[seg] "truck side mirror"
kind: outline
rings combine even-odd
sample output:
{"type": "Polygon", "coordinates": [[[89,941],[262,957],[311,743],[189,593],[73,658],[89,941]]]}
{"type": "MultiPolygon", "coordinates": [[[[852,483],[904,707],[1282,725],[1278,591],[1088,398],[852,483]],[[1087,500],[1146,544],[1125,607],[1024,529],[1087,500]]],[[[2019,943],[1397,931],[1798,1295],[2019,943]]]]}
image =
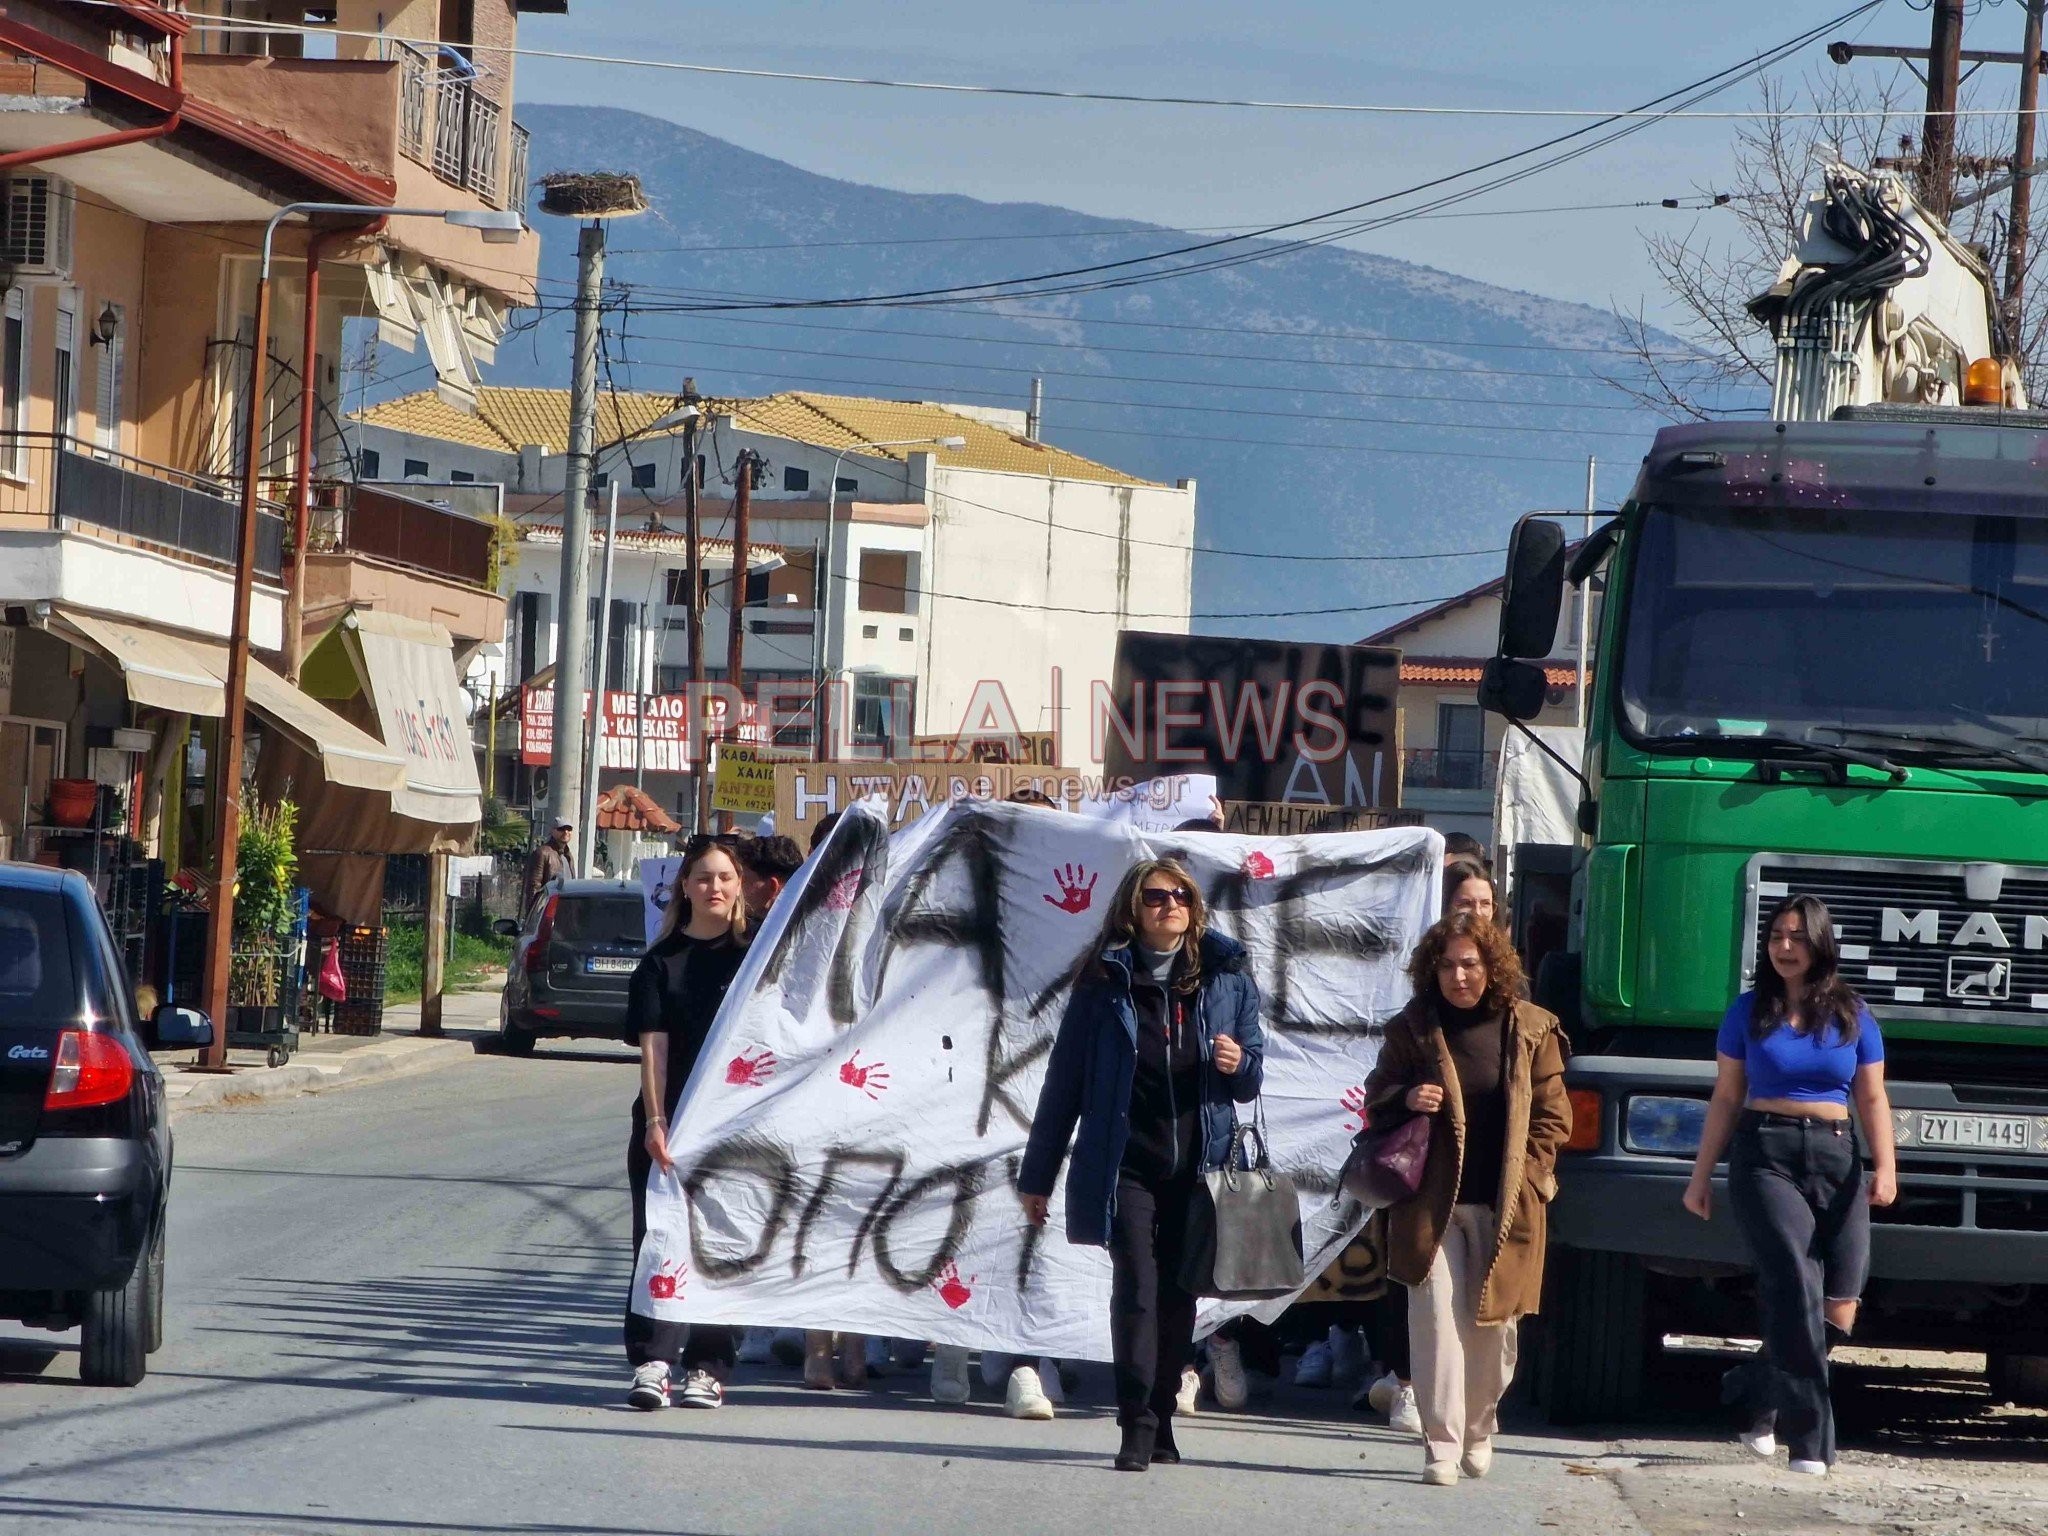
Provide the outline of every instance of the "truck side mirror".
{"type": "Polygon", "coordinates": [[[1546,701],[1547,681],[1543,668],[1531,662],[1505,657],[1495,657],[1484,662],[1477,697],[1482,708],[1514,721],[1526,722],[1540,714],[1546,701]]]}
{"type": "Polygon", "coordinates": [[[1539,658],[1549,655],[1555,644],[1563,602],[1565,533],[1559,524],[1532,514],[1519,519],[1511,536],[1502,595],[1498,655],[1510,658],[1539,658]]]}

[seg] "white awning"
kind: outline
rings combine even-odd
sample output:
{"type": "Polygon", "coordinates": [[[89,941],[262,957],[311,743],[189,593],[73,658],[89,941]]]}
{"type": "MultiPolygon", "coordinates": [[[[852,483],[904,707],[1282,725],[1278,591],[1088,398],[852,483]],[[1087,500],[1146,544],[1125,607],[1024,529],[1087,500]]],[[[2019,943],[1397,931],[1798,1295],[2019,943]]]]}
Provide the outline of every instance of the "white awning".
{"type": "MultiPolygon", "coordinates": [[[[129,698],[135,703],[176,712],[217,718],[225,715],[228,661],[226,645],[63,607],[56,611],[57,622],[122,670],[129,698]]],[[[247,679],[247,707],[319,759],[324,776],[330,783],[390,793],[402,788],[406,773],[405,759],[366,732],[291,685],[282,676],[252,656],[247,679]]]]}
{"type": "Polygon", "coordinates": [[[396,813],[431,824],[479,824],[482,793],[462,690],[455,672],[451,637],[441,627],[374,610],[356,609],[341,624],[360,663],[387,747],[405,757],[405,783],[391,795],[396,813]]]}
{"type": "Polygon", "coordinates": [[[225,714],[224,664],[217,667],[207,655],[208,643],[67,608],[55,611],[58,623],[123,671],[128,697],[137,704],[175,712],[216,718],[225,714]]]}

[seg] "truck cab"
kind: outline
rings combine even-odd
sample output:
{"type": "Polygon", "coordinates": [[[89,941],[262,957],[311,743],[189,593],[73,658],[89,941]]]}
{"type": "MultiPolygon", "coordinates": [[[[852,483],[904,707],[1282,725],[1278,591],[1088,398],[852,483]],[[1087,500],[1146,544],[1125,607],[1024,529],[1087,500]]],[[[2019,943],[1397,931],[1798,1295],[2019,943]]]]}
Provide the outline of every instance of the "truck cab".
{"type": "Polygon", "coordinates": [[[1556,1417],[1611,1417],[1632,1408],[1664,1334],[1754,1335],[1746,1255],[1721,1197],[1708,1224],[1680,1206],[1714,1076],[1714,1027],[1756,971],[1764,916],[1778,897],[1807,892],[1825,900],[1836,923],[1844,974],[1882,1022],[1898,1152],[1900,1199],[1875,1215],[1872,1269],[1858,1341],[1990,1351],[1992,1375],[2014,1398],[2048,1401],[2048,411],[1880,403],[1838,407],[1828,421],[1713,422],[1660,431],[1620,512],[1566,564],[1562,529],[1531,518],[1516,529],[1503,605],[1501,655],[1489,664],[1481,702],[1513,719],[1532,715],[1528,661],[1548,649],[1566,582],[1604,583],[1597,665],[1589,688],[1571,943],[1538,974],[1538,1000],[1562,1013],[1576,1052],[1570,1082],[1578,1125],[1560,1167],[1539,1385],[1556,1417]]]}

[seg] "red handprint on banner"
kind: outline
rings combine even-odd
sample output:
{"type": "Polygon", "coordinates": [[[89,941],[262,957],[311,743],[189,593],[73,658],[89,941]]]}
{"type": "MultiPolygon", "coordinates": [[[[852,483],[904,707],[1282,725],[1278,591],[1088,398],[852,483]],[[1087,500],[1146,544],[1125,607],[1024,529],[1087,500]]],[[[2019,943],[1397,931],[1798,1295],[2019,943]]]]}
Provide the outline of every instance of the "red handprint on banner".
{"type": "Polygon", "coordinates": [[[964,1306],[972,1297],[971,1285],[979,1276],[971,1276],[964,1282],[959,1275],[955,1263],[948,1261],[932,1282],[939,1296],[949,1308],[957,1310],[964,1306]]]}
{"type": "Polygon", "coordinates": [[[681,1295],[687,1270],[687,1264],[679,1261],[670,1269],[659,1269],[649,1276],[647,1287],[649,1296],[654,1299],[673,1299],[681,1295]]]}
{"type": "Polygon", "coordinates": [[[845,1084],[864,1092],[872,1101],[888,1088],[889,1076],[884,1063],[874,1062],[862,1065],[859,1061],[859,1052],[855,1051],[851,1057],[840,1065],[839,1078],[845,1084]]]}
{"type": "Polygon", "coordinates": [[[1242,871],[1250,879],[1259,880],[1270,878],[1275,872],[1275,866],[1269,857],[1262,852],[1254,850],[1243,860],[1242,871]]]}
{"type": "Polygon", "coordinates": [[[1053,875],[1059,888],[1059,895],[1043,894],[1043,900],[1070,914],[1075,914],[1088,910],[1099,875],[1089,873],[1083,865],[1069,865],[1056,870],[1053,875]]]}
{"type": "Polygon", "coordinates": [[[1354,1133],[1363,1130],[1367,1122],[1366,1107],[1367,1102],[1364,1087],[1359,1084],[1346,1089],[1341,1099],[1341,1104],[1347,1114],[1346,1130],[1354,1133]],[[1349,1117],[1356,1117],[1357,1123],[1353,1125],[1349,1117]]]}
{"type": "Polygon", "coordinates": [[[829,910],[850,910],[855,903],[863,873],[863,869],[854,869],[839,877],[828,891],[825,904],[829,910]]]}
{"type": "Polygon", "coordinates": [[[774,1054],[764,1047],[751,1054],[743,1052],[732,1059],[726,1070],[726,1083],[735,1086],[761,1086],[773,1073],[777,1064],[774,1054]]]}

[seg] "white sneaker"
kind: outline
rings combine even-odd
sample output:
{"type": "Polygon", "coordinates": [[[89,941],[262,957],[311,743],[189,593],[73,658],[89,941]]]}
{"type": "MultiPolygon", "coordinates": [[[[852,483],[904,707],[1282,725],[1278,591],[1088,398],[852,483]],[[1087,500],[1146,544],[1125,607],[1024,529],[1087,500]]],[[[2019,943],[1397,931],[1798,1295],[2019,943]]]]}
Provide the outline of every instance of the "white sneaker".
{"type": "Polygon", "coordinates": [[[1396,1431],[1422,1437],[1423,1426],[1412,1385],[1400,1387],[1388,1416],[1389,1427],[1396,1431]]]}
{"type": "Polygon", "coordinates": [[[737,1363],[751,1365],[765,1365],[773,1362],[771,1330],[750,1328],[741,1330],[736,1355],[737,1363]]]}
{"type": "Polygon", "coordinates": [[[1066,1400],[1065,1386],[1058,1362],[1050,1357],[1041,1357],[1036,1365],[1042,1391],[1055,1407],[1063,1406],[1066,1400]]]}
{"type": "Polygon", "coordinates": [[[1201,1380],[1199,1372],[1191,1365],[1183,1368],[1179,1390],[1176,1397],[1176,1413],[1181,1416],[1196,1416],[1199,1412],[1199,1399],[1201,1380]]]}
{"type": "Polygon", "coordinates": [[[1432,1486],[1447,1487],[1456,1485],[1459,1479],[1459,1468],[1456,1462],[1447,1460],[1427,1463],[1421,1477],[1424,1484],[1432,1486]]]}
{"type": "Polygon", "coordinates": [[[1317,1340],[1305,1350],[1297,1362],[1294,1380],[1297,1387],[1326,1388],[1332,1384],[1332,1352],[1327,1340],[1317,1340]]]}
{"type": "Polygon", "coordinates": [[[1768,1459],[1775,1457],[1777,1446],[1774,1430],[1766,1429],[1754,1433],[1744,1432],[1738,1437],[1742,1446],[1752,1454],[1761,1458],[1768,1459]]]}
{"type": "Polygon", "coordinates": [[[668,1364],[653,1360],[635,1368],[627,1399],[631,1407],[643,1411],[666,1409],[670,1406],[670,1374],[668,1364]]]}
{"type": "Polygon", "coordinates": [[[1054,1406],[1041,1386],[1038,1370],[1028,1365],[1019,1365],[1012,1370],[1008,1378],[1004,1407],[1007,1416],[1018,1419],[1040,1421],[1051,1420],[1055,1415],[1054,1406]]]}
{"type": "Polygon", "coordinates": [[[1372,1381],[1362,1392],[1359,1401],[1354,1401],[1354,1408],[1365,1407],[1383,1416],[1389,1416],[1402,1387],[1397,1375],[1390,1371],[1372,1381]]]}
{"type": "Polygon", "coordinates": [[[690,1371],[686,1377],[679,1400],[681,1407],[697,1409],[716,1409],[722,1406],[724,1386],[709,1369],[698,1368],[690,1371]]]}
{"type": "Polygon", "coordinates": [[[992,1392],[1005,1390],[1017,1362],[1016,1358],[1000,1352],[984,1350],[979,1355],[979,1372],[983,1386],[992,1392]]]}
{"type": "Polygon", "coordinates": [[[1465,1448],[1459,1466],[1463,1476],[1474,1479],[1484,1479],[1490,1470],[1493,1458],[1493,1447],[1490,1440],[1476,1442],[1465,1448]]]}
{"type": "Polygon", "coordinates": [[[1793,1459],[1789,1464],[1790,1471],[1796,1474],[1811,1476],[1825,1476],[1829,1471],[1828,1463],[1816,1460],[1793,1459]]]}
{"type": "Polygon", "coordinates": [[[1212,1337],[1209,1346],[1209,1355],[1212,1372],[1214,1396],[1218,1406],[1228,1411],[1240,1411],[1248,1404],[1249,1385],[1245,1372],[1240,1346],[1236,1340],[1212,1337]]]}
{"type": "Polygon", "coordinates": [[[940,1345],[934,1349],[930,1384],[931,1394],[935,1402],[948,1405],[966,1404],[971,1398],[968,1352],[964,1347],[940,1345]]]}
{"type": "Polygon", "coordinates": [[[1329,1339],[1331,1347],[1332,1377],[1333,1384],[1356,1380],[1364,1375],[1367,1365],[1363,1339],[1358,1330],[1338,1327],[1333,1325],[1330,1330],[1329,1339]]]}

